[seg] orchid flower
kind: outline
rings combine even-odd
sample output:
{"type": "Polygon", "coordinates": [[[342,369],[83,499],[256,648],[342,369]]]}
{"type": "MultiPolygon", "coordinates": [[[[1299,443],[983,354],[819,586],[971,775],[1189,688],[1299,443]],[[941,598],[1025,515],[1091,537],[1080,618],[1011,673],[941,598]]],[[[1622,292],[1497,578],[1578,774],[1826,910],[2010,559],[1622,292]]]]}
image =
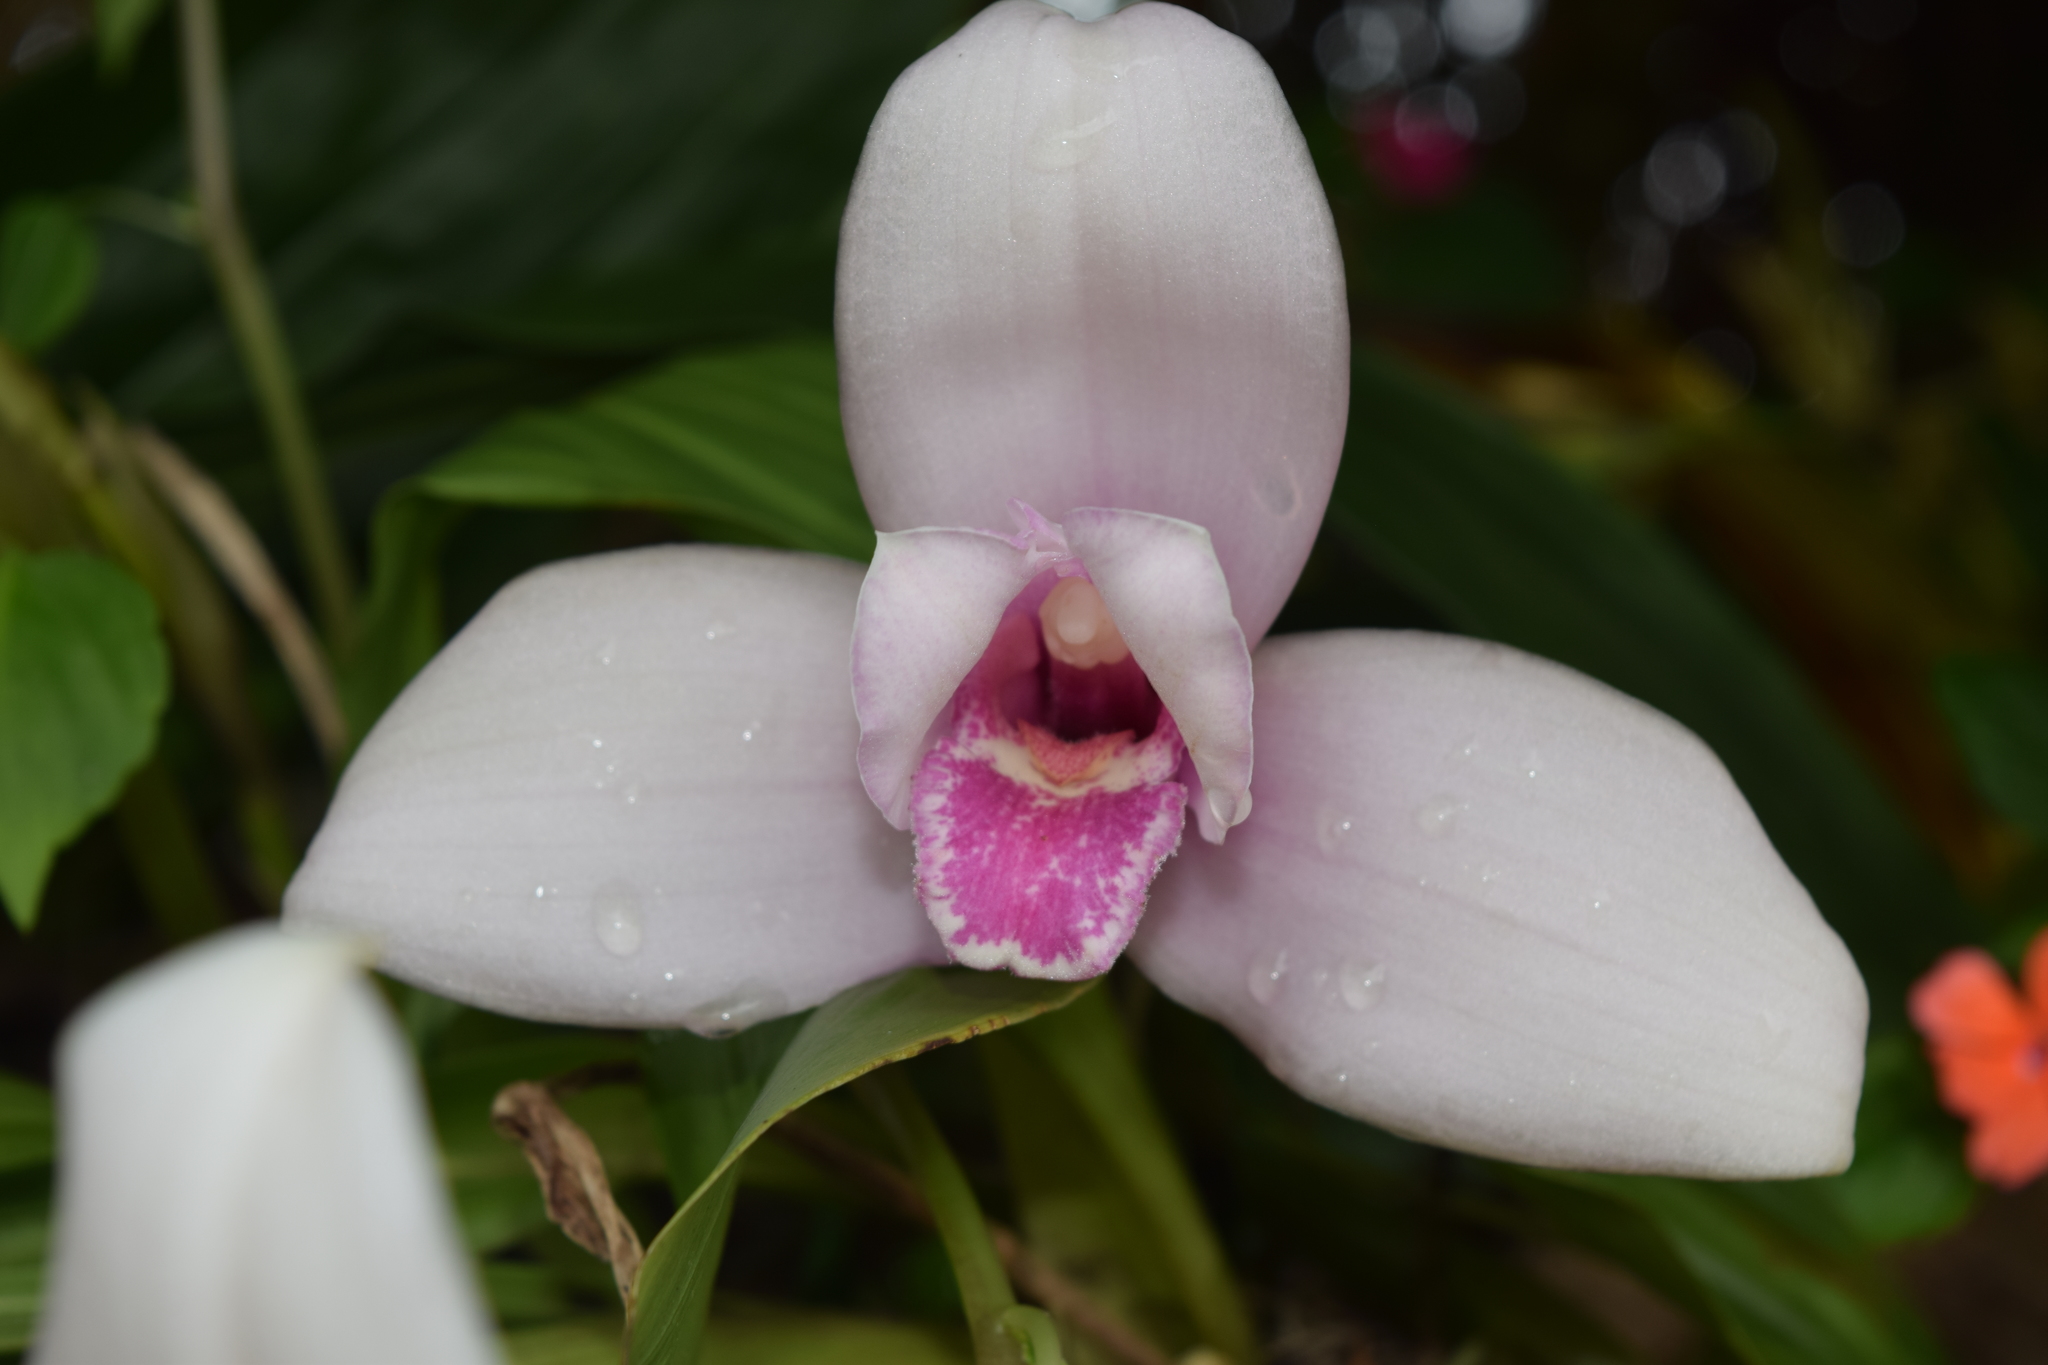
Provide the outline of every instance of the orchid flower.
{"type": "Polygon", "coordinates": [[[288,923],[372,935],[394,975],[473,1004],[540,1019],[721,1033],[812,1004],[882,972],[948,960],[1062,979],[1102,973],[1125,948],[1168,995],[1229,1025],[1285,1081],[1320,1103],[1422,1139],[1528,1162],[1734,1177],[1835,1171],[1849,1160],[1867,1004],[1857,971],[1710,752],[1677,724],[1589,679],[1498,645],[1431,635],[1354,631],[1262,641],[1306,559],[1331,487],[1348,414],[1348,323],[1334,228],[1299,132],[1258,54],[1183,8],[1145,3],[1091,24],[1032,0],[1001,0],[901,76],[874,122],[843,225],[837,325],[845,432],[879,544],[869,569],[793,553],[711,546],[662,547],[548,566],[507,586],[394,703],[357,754],[286,901],[288,923]]]}
{"type": "Polygon", "coordinates": [[[31,1361],[36,1365],[203,1364],[291,1361],[298,1365],[480,1365],[501,1359],[443,1187],[407,1044],[359,966],[360,945],[251,926],[214,937],[130,976],[94,1000],[67,1026],[56,1055],[61,1140],[54,1249],[31,1361]]]}

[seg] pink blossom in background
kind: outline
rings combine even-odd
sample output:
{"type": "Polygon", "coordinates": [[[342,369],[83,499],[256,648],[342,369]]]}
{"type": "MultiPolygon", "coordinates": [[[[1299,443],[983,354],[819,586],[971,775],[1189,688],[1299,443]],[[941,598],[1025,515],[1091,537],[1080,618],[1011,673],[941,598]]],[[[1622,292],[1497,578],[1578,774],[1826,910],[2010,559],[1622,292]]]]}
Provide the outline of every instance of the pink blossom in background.
{"type": "Polygon", "coordinates": [[[1439,113],[1412,107],[1410,102],[1388,100],[1377,103],[1361,115],[1353,141],[1362,165],[1391,198],[1424,205],[1448,199],[1464,186],[1475,167],[1476,151],[1472,140],[1451,126],[1439,113]]]}

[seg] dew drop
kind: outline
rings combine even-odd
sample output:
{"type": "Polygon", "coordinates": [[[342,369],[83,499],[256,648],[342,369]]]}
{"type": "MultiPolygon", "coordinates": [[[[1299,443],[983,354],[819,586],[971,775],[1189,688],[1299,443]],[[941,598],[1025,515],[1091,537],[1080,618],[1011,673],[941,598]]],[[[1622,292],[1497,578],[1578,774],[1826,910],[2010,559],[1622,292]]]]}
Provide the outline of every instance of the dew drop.
{"type": "Polygon", "coordinates": [[[1283,464],[1257,480],[1256,493],[1261,503],[1276,516],[1286,517],[1294,514],[1299,502],[1298,490],[1292,471],[1283,464]]]}
{"type": "Polygon", "coordinates": [[[1477,735],[1467,737],[1453,752],[1453,756],[1462,760],[1470,760],[1478,754],[1480,747],[1477,735]]]}
{"type": "Polygon", "coordinates": [[[1386,972],[1384,965],[1362,959],[1348,959],[1340,967],[1338,976],[1340,992],[1345,1005],[1354,1012],[1365,1012],[1378,1004],[1382,996],[1386,972]]]}
{"type": "Polygon", "coordinates": [[[1221,787],[1210,787],[1207,792],[1207,802],[1210,812],[1217,822],[1227,828],[1234,827],[1249,815],[1251,799],[1248,791],[1234,798],[1221,787]]]}
{"type": "Polygon", "coordinates": [[[604,746],[604,742],[601,737],[592,737],[591,744],[594,749],[602,749],[604,746]]]}
{"type": "Polygon", "coordinates": [[[755,736],[755,730],[751,727],[742,730],[740,737],[743,742],[751,742],[755,736]]]}
{"type": "Polygon", "coordinates": [[[1760,1012],[1760,1019],[1764,1057],[1774,1058],[1783,1050],[1788,1040],[1788,1027],[1783,1017],[1771,1010],[1767,1009],[1760,1012]]]}
{"type": "Polygon", "coordinates": [[[1250,967],[1247,980],[1248,990],[1255,1002],[1263,1006],[1270,1005],[1279,993],[1282,979],[1287,970],[1287,951],[1283,948],[1255,958],[1250,967]]]}
{"type": "Polygon", "coordinates": [[[1089,160],[1100,151],[1105,142],[1103,134],[1117,122],[1116,114],[1102,94],[1084,88],[1076,90],[1042,121],[1030,140],[1026,157],[1034,169],[1047,172],[1065,170],[1089,160]]]}
{"type": "Polygon", "coordinates": [[[536,885],[533,892],[535,899],[539,900],[545,898],[548,893],[548,889],[543,885],[536,885]]]}
{"type": "Polygon", "coordinates": [[[1345,847],[1354,831],[1356,822],[1348,815],[1326,810],[1318,818],[1316,834],[1318,845],[1325,854],[1333,854],[1345,847]]]}
{"type": "Polygon", "coordinates": [[[634,887],[624,882],[610,882],[593,894],[591,905],[592,925],[600,944],[616,957],[630,957],[639,952],[643,939],[643,920],[642,897],[634,887]]]}
{"type": "Polygon", "coordinates": [[[607,640],[600,648],[597,653],[597,660],[600,665],[607,666],[612,664],[616,656],[616,640],[607,640]]]}
{"type": "Polygon", "coordinates": [[[705,629],[704,637],[707,642],[712,642],[729,637],[736,633],[736,627],[724,619],[717,619],[705,629]]]}
{"type": "Polygon", "coordinates": [[[1539,776],[1543,769],[1543,757],[1539,750],[1531,749],[1524,756],[1521,763],[1520,770],[1523,776],[1529,779],[1533,779],[1539,776]]]}
{"type": "Polygon", "coordinates": [[[641,788],[638,782],[630,782],[622,789],[621,796],[626,805],[636,805],[641,797],[641,788]]]}
{"type": "Polygon", "coordinates": [[[700,1007],[684,1018],[685,1026],[702,1036],[715,1038],[729,1036],[760,1021],[787,1013],[787,1000],[779,991],[757,981],[744,983],[729,995],[700,1007]]]}
{"type": "Polygon", "coordinates": [[[1442,837],[1452,833],[1462,812],[1467,809],[1466,803],[1453,796],[1441,795],[1426,802],[1415,810],[1414,819],[1417,826],[1424,834],[1434,837],[1442,837]]]}

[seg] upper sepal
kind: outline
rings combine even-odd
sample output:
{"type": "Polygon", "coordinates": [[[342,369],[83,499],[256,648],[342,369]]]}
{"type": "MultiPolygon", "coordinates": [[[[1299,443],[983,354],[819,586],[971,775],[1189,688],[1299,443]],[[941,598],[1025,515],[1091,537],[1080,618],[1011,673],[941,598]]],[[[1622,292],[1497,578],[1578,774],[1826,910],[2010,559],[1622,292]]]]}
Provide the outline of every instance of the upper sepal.
{"type": "Polygon", "coordinates": [[[1307,557],[1333,483],[1349,398],[1349,340],[1341,256],[1319,180],[1281,92],[1257,51],[1183,7],[1140,3],[1098,23],[1082,23],[1032,0],[994,3],[898,78],[870,131],[841,231],[836,322],[846,434],[863,497],[878,528],[1000,525],[1012,497],[1048,511],[1095,505],[1159,513],[1209,528],[1247,639],[1255,644],[1273,620],[1307,557]]]}

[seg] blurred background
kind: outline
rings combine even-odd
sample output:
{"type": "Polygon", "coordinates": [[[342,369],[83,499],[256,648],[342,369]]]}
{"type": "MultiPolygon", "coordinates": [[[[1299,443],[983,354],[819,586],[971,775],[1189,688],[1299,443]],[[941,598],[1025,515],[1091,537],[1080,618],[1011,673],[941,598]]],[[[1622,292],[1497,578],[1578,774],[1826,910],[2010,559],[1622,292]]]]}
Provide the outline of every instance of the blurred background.
{"type": "MultiPolygon", "coordinates": [[[[1160,1096],[1281,1361],[2048,1361],[2048,1194],[1990,1192],[1970,1180],[1904,1012],[1905,990],[1946,948],[1975,942],[2012,963],[2048,917],[2048,674],[2041,669],[2048,530],[2048,7],[2007,0],[1212,0],[1193,6],[1258,46],[1282,81],[1323,175],[1345,249],[1359,359],[1344,471],[1316,554],[1278,629],[1409,625],[1494,636],[1588,671],[1674,714],[1713,744],[1866,973],[1874,1013],[1858,1165],[1838,1180],[1724,1191],[1674,1182],[1559,1179],[1421,1149],[1313,1110],[1274,1084],[1231,1039],[1122,976],[1115,985],[1160,1096]]],[[[336,659],[355,734],[435,644],[523,568],[569,554],[691,536],[800,544],[766,522],[631,479],[505,463],[540,408],[575,414],[702,358],[829,339],[835,228],[869,118],[893,76],[977,8],[957,0],[584,0],[226,0],[223,17],[243,211],[304,380],[364,604],[359,644],[336,659]]],[[[298,593],[310,600],[267,441],[198,249],[181,121],[175,24],[146,5],[0,0],[0,330],[88,435],[95,415],[154,424],[226,490],[298,593]]],[[[250,618],[222,597],[218,682],[183,660],[154,755],[57,859],[39,907],[0,927],[0,1069],[43,1082],[56,1029],[84,996],[197,927],[271,913],[330,781],[284,672],[250,618]]],[[[935,1242],[764,1161],[743,1195],[722,1282],[736,1298],[938,1319],[951,1291],[935,1242]]],[[[529,1214],[473,1236],[507,1325],[581,1320],[606,1282],[529,1214]]],[[[397,988],[443,1107],[554,1034],[424,1004],[397,988]]],[[[32,1314],[48,1153],[0,1171],[0,1336],[19,1347],[32,1314]]],[[[967,1048],[923,1060],[926,1091],[999,1208],[1006,1179],[967,1048]]],[[[640,1117],[619,1106],[592,1125],[653,1226],[669,1207],[640,1117]]],[[[50,513],[0,457],[0,537],[36,550],[64,541],[50,513]]],[[[477,1156],[486,1183],[518,1166],[477,1156]]]]}

